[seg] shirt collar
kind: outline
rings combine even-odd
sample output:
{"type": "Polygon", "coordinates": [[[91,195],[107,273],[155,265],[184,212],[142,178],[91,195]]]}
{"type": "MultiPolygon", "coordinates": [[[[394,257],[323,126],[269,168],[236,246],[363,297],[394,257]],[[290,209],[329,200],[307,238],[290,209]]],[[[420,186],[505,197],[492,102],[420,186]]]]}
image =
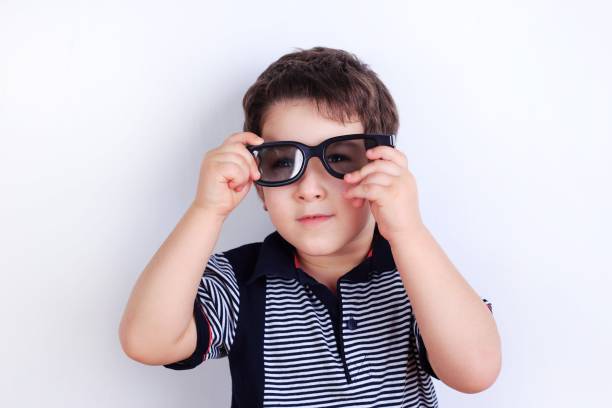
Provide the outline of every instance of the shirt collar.
{"type": "MultiPolygon", "coordinates": [[[[246,283],[248,285],[262,276],[271,277],[296,278],[300,283],[315,282],[313,278],[302,270],[297,260],[295,247],[283,238],[278,231],[274,231],[264,239],[253,273],[246,283]]],[[[375,271],[384,271],[396,268],[389,242],[380,234],[376,223],[370,250],[368,257],[341,277],[344,279],[356,282],[364,282],[369,280],[375,271]]]]}

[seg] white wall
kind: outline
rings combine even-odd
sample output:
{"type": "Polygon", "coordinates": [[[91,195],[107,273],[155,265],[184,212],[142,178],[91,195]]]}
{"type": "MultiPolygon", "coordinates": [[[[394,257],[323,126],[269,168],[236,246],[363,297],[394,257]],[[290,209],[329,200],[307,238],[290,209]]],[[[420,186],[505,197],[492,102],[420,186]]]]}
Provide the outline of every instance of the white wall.
{"type": "MultiPolygon", "coordinates": [[[[139,364],[123,355],[116,330],[135,279],[181,217],[194,194],[201,156],[243,125],[241,98],[256,76],[274,60],[297,47],[330,46],[354,52],[378,73],[395,97],[401,116],[398,147],[406,153],[418,184],[423,219],[460,271],[480,294],[492,301],[503,344],[503,369],[495,384],[481,394],[462,394],[434,379],[441,407],[554,407],[598,406],[607,401],[611,359],[610,279],[611,184],[612,36],[610,3],[593,1],[333,2],[225,2],[109,1],[0,1],[0,207],[2,355],[0,406],[93,407],[229,407],[231,383],[226,359],[210,361],[187,373],[139,364]]],[[[253,190],[227,221],[216,249],[222,250],[263,239],[273,229],[253,190]],[[245,232],[240,225],[255,216],[255,228],[245,232]]]]}

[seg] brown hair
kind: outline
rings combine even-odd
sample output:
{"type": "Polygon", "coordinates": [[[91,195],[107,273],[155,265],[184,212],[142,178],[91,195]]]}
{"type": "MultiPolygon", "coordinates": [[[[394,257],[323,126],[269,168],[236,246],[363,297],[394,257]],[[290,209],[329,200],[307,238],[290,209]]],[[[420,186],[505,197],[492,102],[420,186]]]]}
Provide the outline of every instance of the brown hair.
{"type": "Polygon", "coordinates": [[[342,50],[318,46],[306,50],[299,48],[294,52],[283,55],[266,69],[248,89],[243,98],[243,107],[245,115],[243,130],[260,135],[267,109],[275,103],[295,99],[308,99],[313,100],[319,113],[330,119],[343,123],[355,117],[362,122],[365,133],[375,133],[396,134],[399,127],[399,119],[396,106],[387,88],[373,71],[353,54],[342,50]]]}

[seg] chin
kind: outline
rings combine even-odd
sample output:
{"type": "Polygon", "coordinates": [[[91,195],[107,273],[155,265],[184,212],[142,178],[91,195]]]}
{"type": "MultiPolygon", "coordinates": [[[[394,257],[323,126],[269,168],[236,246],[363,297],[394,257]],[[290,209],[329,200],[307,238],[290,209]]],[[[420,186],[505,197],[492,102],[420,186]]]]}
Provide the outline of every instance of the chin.
{"type": "Polygon", "coordinates": [[[318,255],[325,255],[336,252],[343,244],[343,242],[337,234],[332,235],[328,234],[314,234],[312,233],[307,235],[299,232],[294,232],[291,236],[291,241],[287,239],[294,247],[307,254],[315,256],[318,255]]]}

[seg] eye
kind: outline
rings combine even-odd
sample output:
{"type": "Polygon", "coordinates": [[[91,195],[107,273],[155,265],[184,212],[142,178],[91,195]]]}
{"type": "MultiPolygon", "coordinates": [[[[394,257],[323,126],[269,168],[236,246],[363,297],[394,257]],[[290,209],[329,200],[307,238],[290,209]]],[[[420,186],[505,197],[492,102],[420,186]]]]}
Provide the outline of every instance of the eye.
{"type": "Polygon", "coordinates": [[[336,163],[340,161],[350,161],[350,158],[344,155],[340,154],[333,154],[328,157],[328,158],[332,163],[336,163]]]}
{"type": "Polygon", "coordinates": [[[274,168],[285,167],[289,167],[293,166],[293,160],[286,158],[282,158],[284,159],[280,159],[274,162],[273,166],[274,168]]]}

